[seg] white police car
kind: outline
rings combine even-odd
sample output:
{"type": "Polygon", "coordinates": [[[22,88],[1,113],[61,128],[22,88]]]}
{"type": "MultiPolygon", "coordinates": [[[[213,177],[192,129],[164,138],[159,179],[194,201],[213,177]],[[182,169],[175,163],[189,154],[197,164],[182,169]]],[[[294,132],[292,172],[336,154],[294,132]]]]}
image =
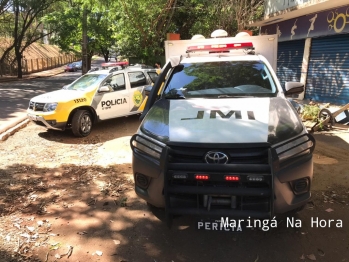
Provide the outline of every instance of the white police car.
{"type": "Polygon", "coordinates": [[[84,137],[90,134],[93,125],[99,121],[104,120],[141,113],[141,106],[145,98],[145,87],[153,84],[157,76],[156,69],[144,69],[140,67],[130,68],[119,70],[115,68],[108,70],[93,70],[77,79],[72,83],[59,90],[43,94],[35,97],[31,99],[27,111],[28,118],[37,124],[44,126],[49,129],[59,130],[63,131],[67,129],[71,129],[74,135],[80,137],[84,137]]]}

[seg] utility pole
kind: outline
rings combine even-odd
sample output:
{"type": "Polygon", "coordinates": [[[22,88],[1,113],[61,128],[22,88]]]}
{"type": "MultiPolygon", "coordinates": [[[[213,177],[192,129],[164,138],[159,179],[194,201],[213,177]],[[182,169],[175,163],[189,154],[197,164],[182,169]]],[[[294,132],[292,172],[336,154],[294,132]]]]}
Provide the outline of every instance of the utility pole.
{"type": "Polygon", "coordinates": [[[88,42],[87,33],[87,8],[85,5],[83,11],[82,30],[82,69],[82,75],[86,74],[88,70],[88,65],[87,46],[88,42]]]}

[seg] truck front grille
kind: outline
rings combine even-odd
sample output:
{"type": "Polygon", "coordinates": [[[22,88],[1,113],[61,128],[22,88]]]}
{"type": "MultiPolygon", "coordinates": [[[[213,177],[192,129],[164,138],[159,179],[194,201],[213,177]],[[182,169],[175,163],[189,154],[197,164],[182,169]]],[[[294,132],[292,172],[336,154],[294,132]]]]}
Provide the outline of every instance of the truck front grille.
{"type": "Polygon", "coordinates": [[[229,156],[229,162],[226,164],[268,164],[268,150],[266,147],[228,148],[224,148],[218,150],[214,148],[196,148],[175,146],[171,146],[169,153],[169,163],[205,163],[205,156],[208,152],[213,150],[220,151],[224,153],[229,156]]]}
{"type": "Polygon", "coordinates": [[[164,162],[166,163],[164,193],[166,204],[166,211],[168,218],[176,214],[207,216],[229,216],[237,218],[241,217],[270,218],[273,212],[273,198],[274,194],[273,185],[273,175],[272,164],[268,162],[271,158],[270,145],[267,143],[257,145],[243,144],[218,146],[218,148],[214,148],[197,146],[170,144],[166,149],[164,162]],[[222,164],[214,164],[206,163],[205,155],[211,151],[221,152],[228,156],[229,162],[222,164]],[[227,181],[226,176],[238,176],[238,181],[227,181]],[[198,181],[196,177],[197,175],[210,177],[205,181],[198,181]]]}

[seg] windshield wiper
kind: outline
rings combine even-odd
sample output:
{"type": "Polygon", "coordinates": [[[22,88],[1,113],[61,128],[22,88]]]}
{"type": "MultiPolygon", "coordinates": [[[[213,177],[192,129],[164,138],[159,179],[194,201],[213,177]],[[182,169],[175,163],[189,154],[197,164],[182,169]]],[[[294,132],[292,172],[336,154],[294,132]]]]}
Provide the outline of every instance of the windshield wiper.
{"type": "Polygon", "coordinates": [[[218,98],[240,98],[255,97],[253,96],[247,96],[235,95],[237,96],[233,95],[219,95],[218,98]]]}

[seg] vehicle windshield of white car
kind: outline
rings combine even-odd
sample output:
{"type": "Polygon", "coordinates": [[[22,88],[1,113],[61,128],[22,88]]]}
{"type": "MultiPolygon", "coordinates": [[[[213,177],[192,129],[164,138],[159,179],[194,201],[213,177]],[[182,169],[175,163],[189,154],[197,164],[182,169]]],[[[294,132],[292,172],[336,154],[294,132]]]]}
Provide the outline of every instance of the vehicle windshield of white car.
{"type": "Polygon", "coordinates": [[[192,98],[219,98],[242,97],[276,97],[277,93],[277,88],[272,76],[266,65],[260,61],[219,61],[215,62],[184,63],[174,68],[163,94],[165,98],[175,99],[192,98]]]}
{"type": "Polygon", "coordinates": [[[75,82],[70,85],[67,89],[68,90],[76,90],[83,91],[93,86],[100,84],[107,76],[107,74],[86,74],[81,77],[75,82]]]}

